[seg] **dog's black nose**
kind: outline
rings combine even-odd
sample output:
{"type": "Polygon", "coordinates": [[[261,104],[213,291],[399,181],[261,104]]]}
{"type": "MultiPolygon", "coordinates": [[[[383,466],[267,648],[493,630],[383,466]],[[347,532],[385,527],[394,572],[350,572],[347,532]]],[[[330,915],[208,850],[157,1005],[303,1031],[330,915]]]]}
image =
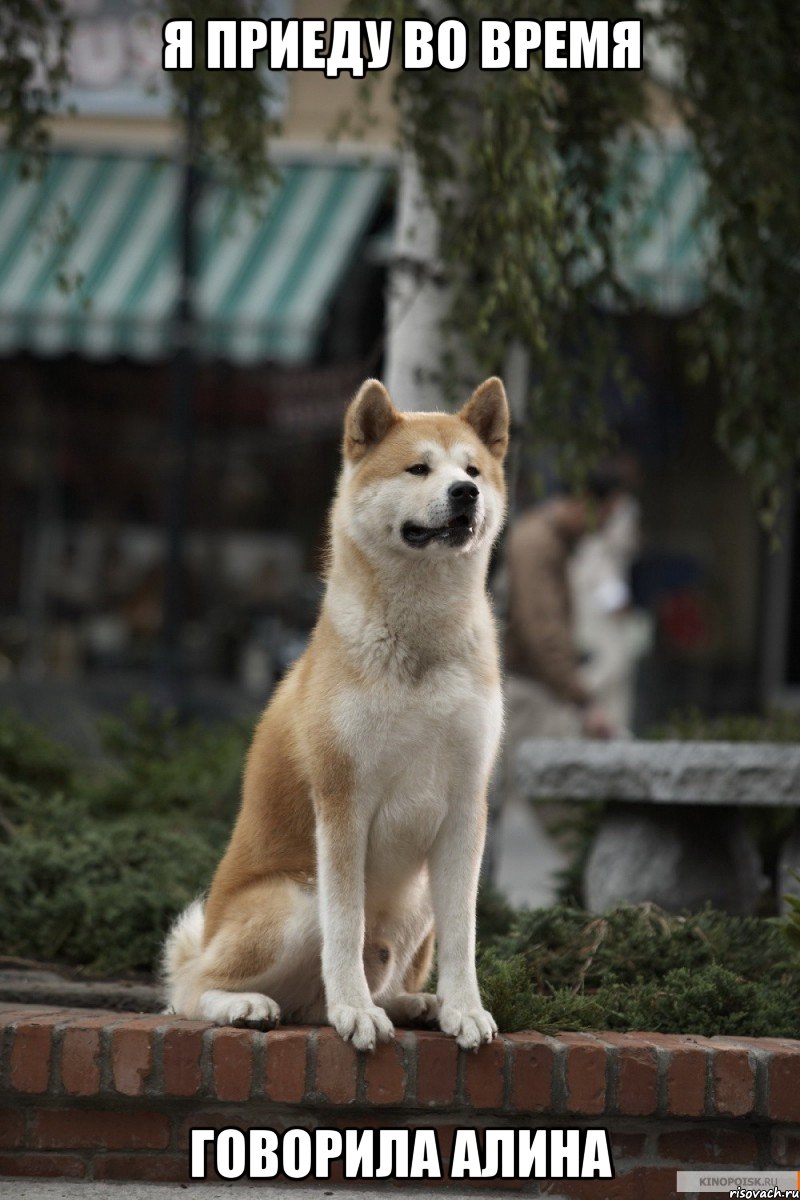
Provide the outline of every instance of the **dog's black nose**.
{"type": "Polygon", "coordinates": [[[448,494],[452,507],[462,511],[467,510],[475,505],[479,494],[479,489],[473,482],[466,480],[451,484],[448,490],[448,494]]]}

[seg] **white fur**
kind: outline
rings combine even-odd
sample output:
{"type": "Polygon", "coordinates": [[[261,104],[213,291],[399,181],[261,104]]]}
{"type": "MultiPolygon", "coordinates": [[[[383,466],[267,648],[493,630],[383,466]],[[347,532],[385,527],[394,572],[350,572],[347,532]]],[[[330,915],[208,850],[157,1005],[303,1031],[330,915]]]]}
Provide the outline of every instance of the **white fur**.
{"type": "Polygon", "coordinates": [[[280,1010],[276,1002],[262,993],[232,992],[217,990],[209,990],[200,995],[200,1013],[203,1019],[219,1024],[253,1024],[275,1026],[280,1018],[280,1010]]]}
{"type": "MultiPolygon", "coordinates": [[[[199,956],[202,949],[204,920],[202,899],[196,899],[177,917],[170,930],[166,940],[162,957],[162,973],[166,979],[179,979],[185,971],[199,956]]],[[[180,1010],[176,1005],[176,1012],[180,1010]]]]}

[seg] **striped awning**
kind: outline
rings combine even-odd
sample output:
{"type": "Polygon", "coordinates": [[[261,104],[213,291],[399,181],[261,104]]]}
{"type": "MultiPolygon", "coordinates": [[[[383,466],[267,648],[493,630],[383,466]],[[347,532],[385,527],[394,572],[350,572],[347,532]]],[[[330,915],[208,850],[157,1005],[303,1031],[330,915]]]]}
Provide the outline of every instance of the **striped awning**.
{"type": "MultiPolygon", "coordinates": [[[[170,350],[178,277],[178,212],[180,201],[180,173],[176,165],[155,159],[54,152],[41,176],[24,182],[9,155],[0,158],[0,355],[22,350],[51,355],[72,351],[91,357],[159,358],[170,350]]],[[[386,167],[336,162],[286,164],[278,183],[257,207],[229,187],[213,181],[205,187],[198,215],[200,249],[197,300],[200,352],[244,363],[266,360],[297,364],[314,356],[333,297],[371,222],[388,182],[386,167]]]]}

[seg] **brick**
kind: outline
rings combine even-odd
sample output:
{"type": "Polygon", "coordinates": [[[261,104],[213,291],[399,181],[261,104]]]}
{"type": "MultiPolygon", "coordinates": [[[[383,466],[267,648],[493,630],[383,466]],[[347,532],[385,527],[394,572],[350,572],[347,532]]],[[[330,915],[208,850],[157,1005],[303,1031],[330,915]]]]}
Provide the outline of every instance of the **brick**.
{"type": "Polygon", "coordinates": [[[623,1116],[643,1116],[655,1113],[658,1105],[658,1066],[655,1049],[646,1036],[634,1034],[620,1034],[602,1033],[603,1040],[617,1048],[616,1110],[623,1116]]]}
{"type": "Polygon", "coordinates": [[[289,1129],[301,1128],[311,1130],[316,1126],[341,1129],[377,1126],[381,1122],[377,1120],[360,1123],[358,1118],[352,1119],[345,1112],[337,1119],[322,1118],[318,1112],[311,1119],[307,1113],[278,1113],[273,1110],[265,1111],[264,1107],[251,1101],[232,1112],[230,1107],[222,1106],[214,1110],[194,1109],[187,1115],[175,1118],[175,1130],[174,1145],[178,1152],[185,1152],[189,1149],[192,1131],[196,1129],[213,1129],[218,1131],[230,1127],[235,1127],[243,1131],[246,1137],[249,1129],[261,1129],[268,1127],[279,1135],[289,1129]]]}
{"type": "Polygon", "coordinates": [[[772,1053],[776,1052],[781,1053],[796,1054],[800,1053],[800,1040],[785,1038],[762,1037],[750,1039],[736,1039],[720,1037],[714,1039],[714,1043],[731,1043],[742,1044],[745,1048],[766,1051],[772,1053]]]}
{"type": "Polygon", "coordinates": [[[800,1046],[796,1052],[778,1051],[772,1053],[769,1064],[769,1117],[786,1122],[800,1121],[800,1046]]]}
{"type": "Polygon", "coordinates": [[[695,1035],[685,1035],[650,1033],[645,1036],[652,1045],[666,1052],[664,1111],[668,1116],[691,1117],[703,1116],[706,1112],[706,1096],[709,1064],[713,1061],[713,1053],[719,1039],[712,1040],[695,1035]]]}
{"type": "Polygon", "coordinates": [[[706,1099],[707,1067],[708,1060],[705,1051],[697,1047],[684,1046],[673,1050],[669,1057],[666,1074],[666,1111],[670,1116],[697,1117],[704,1115],[706,1099]]]}
{"type": "MultiPolygon", "coordinates": [[[[474,1191],[476,1195],[484,1196],[493,1195],[497,1193],[507,1193],[520,1194],[525,1190],[529,1195],[527,1182],[516,1179],[507,1179],[497,1178],[489,1181],[479,1178],[467,1178],[454,1181],[462,1195],[461,1189],[468,1191],[474,1191]],[[486,1191],[487,1184],[491,1186],[491,1193],[486,1191]]],[[[441,1186],[448,1181],[443,1180],[439,1181],[430,1181],[440,1191],[443,1196],[447,1196],[447,1189],[441,1186]]],[[[563,1197],[559,1187],[558,1200],[563,1197]]],[[[598,1196],[595,1200],[601,1200],[598,1196]]]]}
{"type": "Polygon", "coordinates": [[[712,1127],[703,1129],[688,1129],[661,1134],[658,1140],[658,1154],[660,1158],[689,1164],[730,1166],[743,1165],[754,1167],[758,1164],[758,1149],[755,1135],[748,1131],[733,1131],[712,1127]]]}
{"type": "Polygon", "coordinates": [[[0,1148],[14,1148],[24,1146],[24,1114],[18,1109],[0,1108],[0,1148]]]}
{"type": "Polygon", "coordinates": [[[344,1042],[332,1029],[326,1028],[319,1031],[318,1035],[315,1086],[315,1090],[321,1098],[332,1104],[350,1104],[356,1100],[357,1072],[357,1053],[352,1046],[344,1042]]]}
{"type": "Polygon", "coordinates": [[[140,1149],[161,1150],[167,1147],[169,1139],[169,1122],[166,1115],[159,1113],[62,1109],[64,1110],[36,1110],[32,1115],[31,1145],[38,1149],[140,1149]]]}
{"type": "MultiPolygon", "coordinates": [[[[440,1033],[423,1031],[416,1034],[416,1060],[417,1064],[416,1087],[416,1100],[419,1105],[431,1107],[437,1106],[442,1107],[453,1103],[456,1090],[458,1057],[459,1051],[454,1039],[440,1033]]],[[[472,1056],[468,1053],[466,1059],[472,1056]]]]}
{"type": "Polygon", "coordinates": [[[800,1128],[790,1130],[773,1130],[771,1138],[771,1150],[770,1165],[794,1168],[800,1168],[800,1128]]]}
{"type": "Polygon", "coordinates": [[[0,1176],[52,1178],[81,1178],[85,1176],[86,1170],[84,1161],[76,1156],[47,1154],[23,1153],[19,1154],[0,1154],[0,1176]]]}
{"type": "Polygon", "coordinates": [[[177,1121],[176,1148],[182,1152],[189,1148],[191,1130],[202,1128],[221,1129],[234,1124],[243,1129],[249,1128],[250,1123],[254,1126],[267,1125],[277,1130],[279,1123],[272,1119],[261,1121],[256,1118],[249,1118],[244,1121],[240,1115],[235,1120],[223,1110],[210,1111],[206,1110],[193,1110],[188,1115],[177,1121]]]}
{"type": "MultiPolygon", "coordinates": [[[[329,1166],[329,1176],[324,1182],[326,1186],[326,1191],[331,1185],[338,1186],[344,1185],[350,1182],[345,1179],[343,1161],[341,1159],[330,1162],[329,1166]]],[[[336,1193],[332,1192],[329,1194],[333,1195],[336,1193]]]]}
{"type": "Polygon", "coordinates": [[[18,1091],[33,1094],[42,1094],[48,1090],[52,1057],[52,1035],[54,1025],[59,1024],[60,1017],[57,1013],[47,1016],[29,1018],[18,1023],[14,1030],[10,1062],[10,1080],[12,1088],[18,1091]]]}
{"type": "Polygon", "coordinates": [[[302,1028],[294,1029],[273,1030],[266,1035],[266,1053],[265,1092],[272,1101],[287,1103],[299,1103],[305,1095],[306,1056],[308,1037],[308,1031],[302,1028]]]}
{"type": "Polygon", "coordinates": [[[463,1085],[465,1101],[475,1110],[501,1109],[504,1101],[504,1068],[506,1053],[506,1044],[503,1038],[496,1038],[490,1043],[481,1045],[475,1053],[464,1053],[463,1058],[463,1085]]]}
{"type": "Polygon", "coordinates": [[[162,1041],[163,1079],[164,1093],[169,1096],[180,1097],[190,1097],[196,1095],[202,1087],[202,1068],[203,1034],[210,1026],[204,1023],[183,1022],[170,1025],[164,1032],[162,1041]]]}
{"type": "Polygon", "coordinates": [[[119,1024],[121,1014],[108,1011],[88,1010],[76,1012],[70,1011],[67,1019],[60,1022],[63,1030],[80,1029],[95,1029],[100,1030],[111,1025],[119,1024]]]}
{"type": "Polygon", "coordinates": [[[595,1115],[604,1113],[606,1094],[606,1069],[607,1057],[605,1047],[593,1040],[581,1034],[562,1034],[559,1039],[566,1047],[566,1109],[570,1114],[595,1115]]]}
{"type": "Polygon", "coordinates": [[[677,1193],[676,1188],[676,1176],[674,1168],[659,1168],[650,1167],[631,1173],[638,1176],[640,1191],[632,1193],[638,1200],[686,1200],[685,1193],[677,1193]]]}
{"type": "Polygon", "coordinates": [[[120,1020],[120,1014],[106,1009],[85,1007],[73,1008],[41,1006],[41,1011],[34,1006],[27,1006],[22,1010],[23,1016],[18,1015],[14,1023],[31,1020],[38,1022],[46,1021],[65,1027],[83,1027],[90,1025],[109,1023],[120,1020]]]}
{"type": "Polygon", "coordinates": [[[189,1182],[188,1160],[186,1156],[160,1154],[156,1155],[142,1154],[125,1155],[121,1154],[95,1155],[93,1166],[95,1180],[139,1180],[149,1182],[189,1182]]]}
{"type": "Polygon", "coordinates": [[[139,1096],[143,1094],[153,1065],[153,1031],[148,1028],[138,1028],[134,1025],[114,1029],[112,1034],[111,1053],[112,1076],[115,1090],[122,1095],[139,1096]]]}
{"type": "Polygon", "coordinates": [[[766,1037],[751,1037],[718,1035],[706,1040],[713,1050],[727,1049],[731,1048],[752,1051],[764,1050],[771,1051],[798,1051],[798,1043],[790,1040],[766,1037]]]}
{"type": "Polygon", "coordinates": [[[248,1029],[223,1028],[214,1030],[211,1053],[213,1084],[213,1089],[217,1098],[224,1101],[241,1101],[250,1097],[253,1079],[253,1062],[254,1034],[248,1029]]]}
{"type": "Polygon", "coordinates": [[[543,1036],[529,1033],[511,1034],[507,1039],[511,1047],[511,1075],[510,1106],[513,1111],[529,1113],[553,1112],[553,1076],[555,1056],[552,1043],[543,1036]]]}
{"type": "Polygon", "coordinates": [[[613,1131],[610,1135],[611,1152],[613,1161],[620,1159],[641,1159],[644,1153],[646,1138],[645,1134],[613,1131]]]}
{"type": "MultiPolygon", "coordinates": [[[[643,1200],[644,1192],[644,1171],[633,1170],[617,1176],[610,1180],[573,1180],[561,1179],[544,1182],[543,1189],[547,1195],[549,1191],[555,1196],[572,1200],[643,1200]]],[[[663,1200],[671,1193],[665,1192],[658,1199],[663,1200]]],[[[674,1169],[672,1175],[673,1186],[675,1181],[674,1169]]]]}
{"type": "Polygon", "coordinates": [[[64,1030],[61,1047],[60,1068],[61,1080],[66,1093],[76,1096],[93,1096],[99,1091],[101,1079],[101,1050],[100,1029],[89,1027],[87,1028],[68,1028],[64,1030]]]}
{"type": "Polygon", "coordinates": [[[364,1076],[367,1102],[376,1105],[395,1105],[403,1103],[406,1093],[406,1072],[404,1062],[404,1050],[403,1035],[399,1034],[393,1041],[378,1044],[375,1050],[365,1057],[364,1076]]]}
{"type": "MultiPolygon", "coordinates": [[[[457,1125],[441,1125],[436,1127],[436,1135],[440,1156],[443,1166],[449,1164],[457,1125]]],[[[446,1177],[448,1173],[445,1169],[444,1173],[446,1177]]]]}
{"type": "Polygon", "coordinates": [[[0,1003],[0,1031],[5,1028],[20,1021],[26,1021],[36,1017],[47,1016],[65,1013],[63,1009],[57,1006],[35,1005],[22,1005],[11,1002],[0,1003]]]}
{"type": "Polygon", "coordinates": [[[749,1115],[753,1111],[755,1096],[755,1075],[746,1050],[727,1048],[723,1050],[716,1049],[713,1056],[713,1100],[714,1110],[718,1115],[737,1117],[749,1115]]]}

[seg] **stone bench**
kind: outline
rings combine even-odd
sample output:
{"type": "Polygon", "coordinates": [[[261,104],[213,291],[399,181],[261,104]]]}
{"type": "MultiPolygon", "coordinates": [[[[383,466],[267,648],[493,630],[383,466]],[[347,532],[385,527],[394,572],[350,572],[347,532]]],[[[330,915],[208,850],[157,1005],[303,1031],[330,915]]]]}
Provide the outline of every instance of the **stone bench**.
{"type": "MultiPolygon", "coordinates": [[[[584,899],[589,909],[600,912],[620,902],[653,902],[672,912],[697,908],[707,903],[736,914],[752,914],[767,886],[759,853],[742,817],[742,807],[800,807],[800,746],[760,743],[529,740],[521,744],[517,757],[518,778],[525,795],[534,800],[578,802],[608,801],[588,858],[584,878],[584,899]]],[[[800,867],[800,827],[796,824],[780,853],[778,892],[800,891],[792,873],[800,867]]]]}

